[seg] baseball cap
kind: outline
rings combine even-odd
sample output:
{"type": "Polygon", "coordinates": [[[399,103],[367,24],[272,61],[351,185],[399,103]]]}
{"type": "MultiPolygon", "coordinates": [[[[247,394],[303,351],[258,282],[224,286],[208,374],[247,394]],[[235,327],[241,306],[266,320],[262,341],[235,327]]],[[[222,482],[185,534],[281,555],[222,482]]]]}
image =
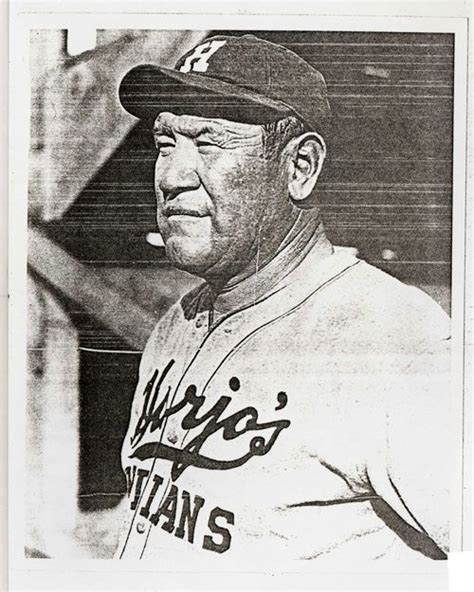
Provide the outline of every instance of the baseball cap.
{"type": "Polygon", "coordinates": [[[208,117],[217,117],[249,123],[265,123],[290,115],[295,115],[304,121],[309,129],[316,129],[331,116],[325,80],[320,72],[291,50],[249,34],[240,36],[220,35],[205,39],[181,57],[173,69],[151,64],[146,64],[135,67],[126,74],[121,83],[119,93],[121,103],[128,112],[141,119],[154,119],[159,112],[168,111],[178,114],[187,114],[208,117]]]}

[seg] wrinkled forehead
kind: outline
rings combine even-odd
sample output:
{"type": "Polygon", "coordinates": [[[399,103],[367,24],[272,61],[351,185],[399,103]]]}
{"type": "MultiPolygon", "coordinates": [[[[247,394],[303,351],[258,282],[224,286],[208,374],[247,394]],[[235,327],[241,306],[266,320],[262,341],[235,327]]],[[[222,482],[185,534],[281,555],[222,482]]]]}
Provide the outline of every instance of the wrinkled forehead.
{"type": "Polygon", "coordinates": [[[263,133],[263,126],[215,118],[208,118],[191,115],[177,115],[170,112],[160,112],[156,118],[154,124],[153,129],[155,133],[176,133],[192,137],[205,133],[221,134],[232,133],[232,135],[242,135],[243,137],[256,136],[261,137],[263,133]]]}

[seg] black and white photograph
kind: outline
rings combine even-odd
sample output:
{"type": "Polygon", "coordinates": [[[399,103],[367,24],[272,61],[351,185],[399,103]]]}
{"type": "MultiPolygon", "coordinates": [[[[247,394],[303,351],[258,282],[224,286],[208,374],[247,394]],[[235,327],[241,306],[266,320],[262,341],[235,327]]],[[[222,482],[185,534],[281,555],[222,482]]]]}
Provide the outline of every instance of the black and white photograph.
{"type": "Polygon", "coordinates": [[[464,441],[463,320],[458,304],[463,292],[464,254],[463,133],[455,135],[467,89],[457,85],[467,47],[463,25],[423,24],[334,26],[314,16],[285,26],[285,19],[227,20],[188,16],[181,24],[135,26],[125,15],[113,25],[27,26],[28,53],[22,56],[29,103],[24,202],[25,251],[23,305],[24,338],[9,354],[24,360],[23,391],[15,394],[21,419],[18,504],[24,517],[15,547],[25,564],[48,570],[48,562],[105,560],[109,571],[129,565],[158,574],[189,573],[234,574],[323,573],[445,573],[449,553],[462,550],[465,525],[464,441]]]}

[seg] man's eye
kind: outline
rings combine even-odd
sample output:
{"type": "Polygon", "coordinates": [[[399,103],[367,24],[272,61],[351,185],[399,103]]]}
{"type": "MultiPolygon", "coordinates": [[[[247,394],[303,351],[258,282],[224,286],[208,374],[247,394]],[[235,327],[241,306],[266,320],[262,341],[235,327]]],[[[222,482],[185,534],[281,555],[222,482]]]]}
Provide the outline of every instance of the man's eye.
{"type": "Polygon", "coordinates": [[[169,152],[174,148],[175,144],[174,140],[170,138],[156,137],[155,138],[155,145],[158,150],[161,154],[165,154],[169,152]]]}
{"type": "Polygon", "coordinates": [[[208,139],[199,139],[196,141],[196,145],[200,150],[213,149],[219,148],[219,145],[215,142],[212,141],[208,139]]]}

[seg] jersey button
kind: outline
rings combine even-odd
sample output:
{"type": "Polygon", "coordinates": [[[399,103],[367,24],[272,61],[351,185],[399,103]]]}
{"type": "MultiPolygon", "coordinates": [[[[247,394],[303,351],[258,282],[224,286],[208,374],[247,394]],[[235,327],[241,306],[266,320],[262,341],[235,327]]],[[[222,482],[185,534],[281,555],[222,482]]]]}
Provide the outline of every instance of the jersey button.
{"type": "Polygon", "coordinates": [[[143,534],[145,531],[145,524],[142,522],[137,522],[136,527],[136,529],[139,534],[143,534]]]}
{"type": "Polygon", "coordinates": [[[177,440],[178,440],[178,436],[175,431],[171,428],[170,428],[166,436],[167,440],[172,444],[176,444],[177,440]]]}

